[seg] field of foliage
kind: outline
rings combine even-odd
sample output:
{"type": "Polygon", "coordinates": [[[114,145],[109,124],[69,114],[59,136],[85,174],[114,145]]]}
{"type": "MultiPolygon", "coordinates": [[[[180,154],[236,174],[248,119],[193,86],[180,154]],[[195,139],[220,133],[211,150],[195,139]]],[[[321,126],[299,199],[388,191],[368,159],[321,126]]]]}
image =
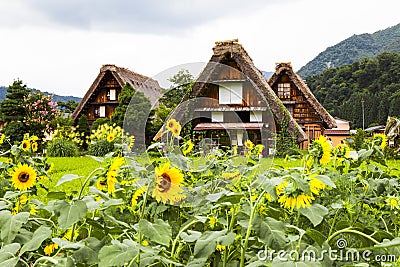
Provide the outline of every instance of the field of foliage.
{"type": "Polygon", "coordinates": [[[386,137],[380,134],[366,140],[354,159],[349,157],[349,148],[345,145],[331,146],[323,136],[315,140],[304,154],[293,161],[290,157],[275,160],[260,158],[263,147],[246,141],[245,156],[236,155],[236,148],[231,151],[213,150],[205,155],[198,155],[191,140],[185,141],[180,136],[181,126],[172,119],[167,125],[168,143],[155,143],[149,147],[152,157],[141,156],[131,157],[121,153],[133,146],[133,137],[123,139],[123,133],[107,126],[100,131],[108,133],[92,137],[106,145],[117,140],[128,144],[118,146],[118,151],[109,153],[104,157],[74,157],[69,159],[36,157],[37,137],[25,135],[24,140],[3,153],[3,160],[0,164],[0,265],[6,266],[224,266],[397,266],[400,255],[399,219],[400,201],[399,171],[395,169],[397,161],[386,162],[383,151],[386,145],[386,137]],[[176,139],[180,139],[181,146],[177,146],[176,139]],[[169,153],[162,153],[165,148],[169,153]]]}

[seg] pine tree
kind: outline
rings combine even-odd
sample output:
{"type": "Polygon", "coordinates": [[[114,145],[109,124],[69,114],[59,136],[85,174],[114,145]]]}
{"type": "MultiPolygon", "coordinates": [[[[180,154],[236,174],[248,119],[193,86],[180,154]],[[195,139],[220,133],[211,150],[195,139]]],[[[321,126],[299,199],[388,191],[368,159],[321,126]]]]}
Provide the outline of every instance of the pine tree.
{"type": "Polygon", "coordinates": [[[110,123],[113,124],[115,123],[118,126],[123,127],[124,120],[126,111],[129,104],[133,96],[136,92],[136,90],[128,83],[126,83],[123,88],[122,87],[121,93],[118,98],[119,103],[110,119],[110,123]]]}
{"type": "Polygon", "coordinates": [[[6,97],[0,104],[0,111],[1,117],[4,122],[15,122],[22,121],[26,115],[26,111],[24,98],[26,98],[30,92],[21,80],[16,80],[7,89],[7,93],[6,97]]]}

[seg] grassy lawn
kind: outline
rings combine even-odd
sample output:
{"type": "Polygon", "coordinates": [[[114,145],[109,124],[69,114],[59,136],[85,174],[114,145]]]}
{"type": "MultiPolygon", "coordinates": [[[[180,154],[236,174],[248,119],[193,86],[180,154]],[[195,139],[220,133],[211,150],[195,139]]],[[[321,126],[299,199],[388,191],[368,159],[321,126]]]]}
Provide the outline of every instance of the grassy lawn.
{"type": "MultiPolygon", "coordinates": [[[[54,165],[50,174],[53,179],[44,181],[44,185],[51,191],[68,192],[78,192],[80,189],[84,180],[90,172],[99,167],[105,166],[108,162],[99,162],[88,156],[86,157],[60,158],[54,157],[48,158],[48,161],[54,165]],[[57,182],[64,174],[75,174],[83,177],[81,178],[61,185],[56,187],[57,182]]],[[[277,167],[279,166],[287,168],[297,167],[301,167],[303,163],[300,159],[290,160],[286,160],[282,158],[263,158],[261,161],[261,166],[257,170],[258,174],[272,167],[277,167]]],[[[400,177],[400,160],[387,160],[388,167],[391,169],[391,174],[400,177]]],[[[237,166],[245,162],[247,158],[236,158],[233,163],[233,164],[237,166]]],[[[140,163],[145,163],[147,160],[140,158],[136,159],[140,163]]],[[[43,189],[43,202],[46,198],[46,194],[43,189]]],[[[194,165],[202,165],[201,159],[194,165]]],[[[6,159],[3,158],[2,161],[6,159]]]]}
{"type": "MultiPolygon", "coordinates": [[[[53,167],[49,175],[51,176],[51,180],[46,180],[42,182],[50,191],[71,192],[78,192],[83,184],[85,178],[95,169],[102,166],[106,166],[106,162],[101,163],[88,156],[86,157],[74,157],[70,158],[54,157],[49,157],[48,162],[53,164],[53,167]],[[61,177],[66,174],[75,174],[83,177],[59,186],[55,186],[61,177]]],[[[42,201],[46,199],[46,195],[43,195],[42,201]]],[[[43,190],[43,194],[47,193],[43,190]]]]}

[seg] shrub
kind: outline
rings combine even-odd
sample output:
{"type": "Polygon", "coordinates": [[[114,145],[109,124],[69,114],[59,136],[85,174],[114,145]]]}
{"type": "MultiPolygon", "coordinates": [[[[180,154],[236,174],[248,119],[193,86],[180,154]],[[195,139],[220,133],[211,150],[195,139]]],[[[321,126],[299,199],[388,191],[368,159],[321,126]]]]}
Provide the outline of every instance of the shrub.
{"type": "Polygon", "coordinates": [[[109,119],[107,118],[99,118],[95,120],[92,125],[92,131],[93,131],[97,130],[100,126],[109,122],[109,119]]]}
{"type": "Polygon", "coordinates": [[[47,148],[47,156],[52,157],[73,157],[78,156],[78,148],[76,144],[72,141],[67,139],[60,138],[56,138],[54,139],[48,143],[47,148]]]}
{"type": "Polygon", "coordinates": [[[114,151],[114,142],[108,142],[108,141],[104,139],[101,139],[97,141],[90,144],[89,149],[89,154],[95,156],[104,156],[109,153],[113,151],[114,151]]]}

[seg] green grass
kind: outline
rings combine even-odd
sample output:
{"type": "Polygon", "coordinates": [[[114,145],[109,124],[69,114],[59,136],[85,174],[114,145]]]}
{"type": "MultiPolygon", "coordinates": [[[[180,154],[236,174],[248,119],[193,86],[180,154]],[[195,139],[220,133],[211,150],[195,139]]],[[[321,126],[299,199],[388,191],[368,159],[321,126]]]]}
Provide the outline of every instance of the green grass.
{"type": "MultiPolygon", "coordinates": [[[[43,185],[51,192],[64,192],[68,193],[75,192],[79,192],[82,185],[86,177],[95,169],[106,165],[106,161],[102,163],[97,161],[92,158],[87,156],[88,157],[49,157],[48,162],[53,164],[53,168],[49,174],[51,178],[50,180],[44,180],[43,185]],[[60,178],[66,174],[75,174],[83,177],[63,184],[59,186],[56,185],[60,178]]],[[[44,189],[39,189],[39,195],[40,200],[45,201],[46,199],[46,193],[44,189]]]]}

